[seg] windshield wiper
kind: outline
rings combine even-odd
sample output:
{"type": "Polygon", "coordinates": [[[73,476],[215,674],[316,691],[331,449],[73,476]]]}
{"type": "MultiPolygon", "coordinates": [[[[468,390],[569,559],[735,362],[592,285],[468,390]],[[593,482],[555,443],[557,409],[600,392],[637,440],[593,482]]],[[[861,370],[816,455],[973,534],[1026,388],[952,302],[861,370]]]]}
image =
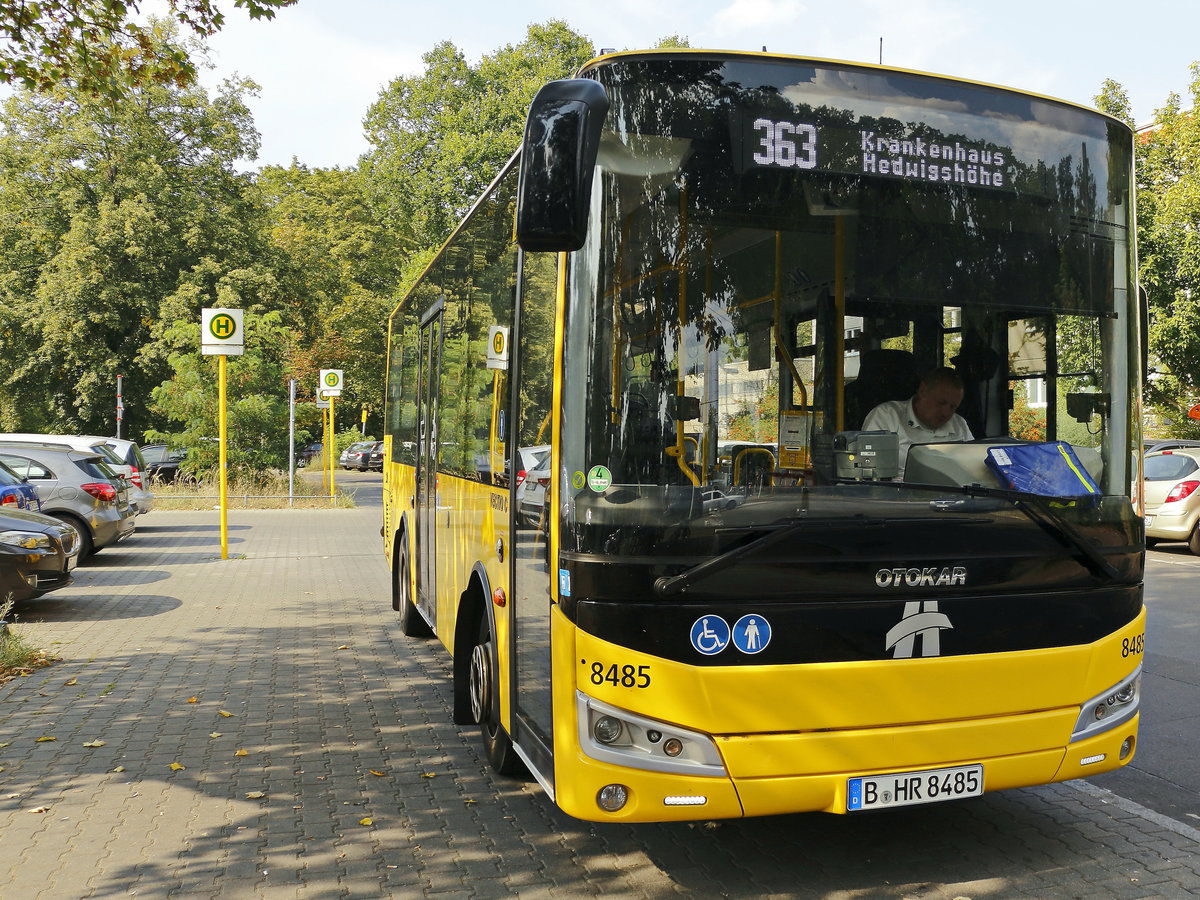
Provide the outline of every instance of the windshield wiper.
{"type": "Polygon", "coordinates": [[[790,517],[778,521],[778,528],[745,544],[720,554],[677,575],[657,578],[653,586],[655,593],[662,597],[670,597],[682,592],[691,584],[728,567],[746,555],[757,552],[782,540],[799,531],[818,526],[852,526],[859,529],[885,527],[889,520],[861,517],[839,518],[790,517]]]}
{"type": "Polygon", "coordinates": [[[1119,573],[1091,541],[1077,531],[1074,526],[1045,509],[1043,505],[1049,498],[1043,495],[998,488],[993,488],[977,484],[954,486],[902,482],[895,484],[899,487],[930,491],[961,493],[973,497],[987,497],[1008,500],[1032,521],[1056,539],[1077,551],[1075,555],[1093,575],[1106,577],[1111,581],[1119,580],[1119,573]]]}

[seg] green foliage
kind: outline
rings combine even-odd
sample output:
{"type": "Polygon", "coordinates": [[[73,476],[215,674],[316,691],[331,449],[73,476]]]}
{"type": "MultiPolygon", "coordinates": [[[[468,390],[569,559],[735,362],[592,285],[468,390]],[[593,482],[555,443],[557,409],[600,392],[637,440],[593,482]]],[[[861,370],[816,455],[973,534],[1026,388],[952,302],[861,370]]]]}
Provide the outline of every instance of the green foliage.
{"type": "MultiPolygon", "coordinates": [[[[1200,266],[1200,169],[1195,165],[1200,144],[1200,64],[1192,64],[1188,108],[1184,112],[1179,95],[1171,94],[1156,115],[1156,127],[1139,134],[1136,159],[1137,178],[1139,278],[1149,300],[1151,363],[1157,374],[1147,384],[1147,398],[1163,417],[1186,429],[1189,425],[1184,414],[1200,393],[1200,266]]],[[[1124,97],[1124,92],[1111,82],[1105,82],[1105,95],[1124,97]]]]}
{"type": "Polygon", "coordinates": [[[568,77],[594,54],[590,42],[559,20],[530,25],[524,42],[503,47],[472,66],[455,45],[446,40],[424,55],[424,74],[396,79],[384,89],[363,120],[368,138],[374,148],[363,161],[373,201],[383,214],[385,223],[417,247],[439,246],[518,146],[526,112],[537,89],[550,80],[568,77]]]}
{"type": "MultiPolygon", "coordinates": [[[[196,69],[185,47],[159,40],[155,25],[142,25],[130,20],[130,15],[138,12],[140,0],[0,0],[0,80],[33,90],[49,91],[63,85],[73,85],[88,94],[120,98],[132,87],[166,83],[180,88],[194,82],[196,69]]],[[[173,20],[199,36],[211,36],[221,29],[226,17],[212,0],[166,0],[173,20]]],[[[234,0],[234,6],[245,8],[251,18],[273,18],[277,9],[295,4],[296,0],[234,0]]]]}
{"type": "MultiPolygon", "coordinates": [[[[245,99],[255,88],[250,82],[230,81],[212,99],[201,88],[151,84],[135,91],[135,101],[113,106],[67,86],[42,94],[20,90],[0,107],[0,309],[0,355],[14,363],[0,378],[0,424],[20,431],[54,427],[85,433],[114,433],[115,375],[124,374],[129,432],[135,436],[154,423],[144,400],[168,372],[164,330],[179,317],[198,321],[200,308],[272,281],[262,262],[259,213],[248,198],[249,179],[233,170],[236,159],[253,155],[258,146],[245,99]]],[[[174,41],[173,29],[160,25],[155,33],[165,44],[174,41]]]]}

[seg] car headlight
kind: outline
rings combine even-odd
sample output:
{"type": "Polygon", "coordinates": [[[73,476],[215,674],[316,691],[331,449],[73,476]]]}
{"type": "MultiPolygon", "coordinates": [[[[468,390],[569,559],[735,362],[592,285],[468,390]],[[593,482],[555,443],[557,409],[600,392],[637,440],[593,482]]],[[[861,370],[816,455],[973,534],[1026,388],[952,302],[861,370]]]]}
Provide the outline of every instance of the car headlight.
{"type": "Polygon", "coordinates": [[[19,531],[5,531],[0,533],[0,544],[26,550],[36,550],[43,549],[48,550],[53,547],[49,536],[42,533],[19,531]]]}

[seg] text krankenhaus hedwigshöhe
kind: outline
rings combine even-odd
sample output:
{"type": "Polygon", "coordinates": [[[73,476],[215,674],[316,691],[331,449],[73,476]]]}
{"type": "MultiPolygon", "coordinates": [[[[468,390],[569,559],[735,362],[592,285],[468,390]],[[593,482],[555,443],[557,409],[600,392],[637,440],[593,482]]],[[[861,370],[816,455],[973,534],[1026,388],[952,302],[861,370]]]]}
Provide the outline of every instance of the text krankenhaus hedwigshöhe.
{"type": "Polygon", "coordinates": [[[967,143],[930,141],[914,135],[906,139],[886,137],[869,130],[861,130],[862,173],[924,182],[976,185],[996,188],[1003,187],[1005,182],[1004,167],[1007,160],[1002,152],[967,143]]]}

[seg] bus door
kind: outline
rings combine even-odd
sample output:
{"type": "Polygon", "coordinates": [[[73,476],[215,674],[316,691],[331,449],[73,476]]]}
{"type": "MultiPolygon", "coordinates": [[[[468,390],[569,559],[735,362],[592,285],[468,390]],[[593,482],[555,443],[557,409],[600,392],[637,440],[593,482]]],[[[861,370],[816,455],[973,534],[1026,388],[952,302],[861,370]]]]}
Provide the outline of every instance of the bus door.
{"type": "Polygon", "coordinates": [[[440,298],[422,318],[420,336],[420,371],[418,383],[417,414],[418,435],[416,465],[416,604],[436,630],[436,514],[438,502],[437,468],[438,430],[438,388],[442,342],[442,316],[444,304],[440,298]]]}
{"type": "MultiPolygon", "coordinates": [[[[553,504],[557,491],[550,455],[533,473],[526,474],[537,482],[514,487],[513,574],[513,622],[511,651],[514,739],[545,779],[552,780],[552,727],[550,618],[552,606],[551,579],[556,569],[550,556],[549,538],[558,518],[553,504]]],[[[515,344],[516,356],[513,392],[514,433],[509,445],[515,458],[520,458],[518,448],[550,445],[555,424],[552,414],[554,367],[553,346],[555,254],[523,254],[522,285],[515,344]]]]}

